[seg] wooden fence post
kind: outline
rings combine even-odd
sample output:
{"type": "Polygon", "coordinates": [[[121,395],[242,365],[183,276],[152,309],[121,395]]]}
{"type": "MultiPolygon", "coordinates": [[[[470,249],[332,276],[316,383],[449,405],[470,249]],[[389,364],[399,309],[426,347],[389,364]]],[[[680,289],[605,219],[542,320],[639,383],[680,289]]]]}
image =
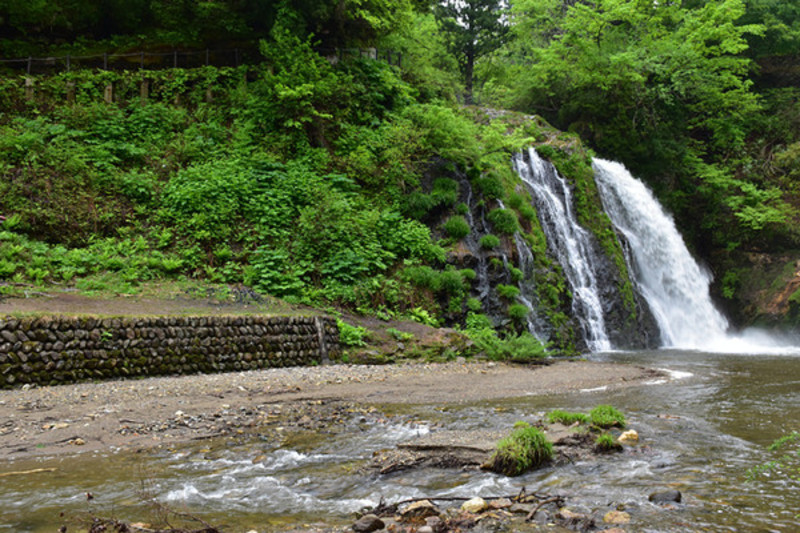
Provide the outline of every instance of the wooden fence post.
{"type": "Polygon", "coordinates": [[[34,80],[30,77],[26,77],[24,82],[25,90],[25,99],[29,101],[34,99],[34,80]]]}
{"type": "Polygon", "coordinates": [[[140,83],[140,102],[142,105],[146,105],[149,95],[149,80],[143,78],[140,83]]]}
{"type": "Polygon", "coordinates": [[[107,103],[113,103],[113,84],[114,83],[110,82],[105,86],[104,93],[104,101],[107,103]]]}
{"type": "Polygon", "coordinates": [[[70,80],[66,82],[66,98],[69,103],[74,103],[76,99],[76,86],[75,82],[70,80]]]}

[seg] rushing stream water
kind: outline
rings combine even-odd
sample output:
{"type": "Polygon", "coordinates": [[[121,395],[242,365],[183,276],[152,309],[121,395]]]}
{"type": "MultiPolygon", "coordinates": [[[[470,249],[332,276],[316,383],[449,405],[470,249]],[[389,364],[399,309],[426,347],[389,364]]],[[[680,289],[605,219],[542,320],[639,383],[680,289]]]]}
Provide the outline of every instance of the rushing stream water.
{"type": "Polygon", "coordinates": [[[424,405],[404,408],[414,413],[417,423],[347,421],[347,430],[328,435],[309,436],[293,447],[275,448],[259,440],[228,448],[190,447],[169,452],[52,459],[0,465],[0,471],[57,466],[58,472],[45,478],[35,476],[0,482],[0,531],[51,532],[61,523],[58,513],[86,511],[91,507],[100,513],[139,519],[143,511],[137,492],[145,479],[152,494],[176,507],[186,508],[234,531],[265,530],[296,522],[348,523],[351,513],[384,497],[389,501],[424,496],[514,495],[524,485],[531,491],[565,494],[571,506],[597,509],[622,504],[633,515],[633,531],[795,531],[799,530],[800,494],[797,484],[780,475],[747,480],[748,469],[772,457],[765,447],[781,435],[797,429],[797,414],[800,410],[800,354],[751,355],[664,350],[658,351],[596,354],[598,360],[654,365],[671,371],[673,379],[611,392],[598,390],[566,395],[522,398],[459,406],[424,405]],[[379,476],[359,470],[375,452],[440,427],[451,429],[508,429],[516,420],[535,420],[552,407],[585,411],[602,402],[619,407],[642,437],[640,445],[620,454],[566,466],[548,467],[514,479],[488,473],[426,469],[379,476]],[[684,493],[684,503],[676,510],[665,510],[647,502],[649,492],[675,487],[684,493]],[[86,503],[85,492],[97,495],[93,503],[86,503]],[[253,458],[264,453],[264,460],[254,463],[253,458]]]}

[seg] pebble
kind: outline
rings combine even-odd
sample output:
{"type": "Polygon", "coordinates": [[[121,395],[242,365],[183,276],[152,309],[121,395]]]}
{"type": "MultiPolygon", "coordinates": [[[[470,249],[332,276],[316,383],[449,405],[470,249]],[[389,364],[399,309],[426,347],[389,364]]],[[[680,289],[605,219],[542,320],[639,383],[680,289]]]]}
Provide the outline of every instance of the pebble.
{"type": "Polygon", "coordinates": [[[631,429],[624,432],[617,438],[618,442],[623,443],[634,443],[639,441],[639,436],[636,430],[631,429]]]}
{"type": "Polygon", "coordinates": [[[606,513],[603,518],[603,522],[609,524],[613,524],[618,525],[625,524],[629,523],[631,518],[629,513],[622,511],[617,511],[613,510],[606,513]]]}
{"type": "Polygon", "coordinates": [[[475,497],[467,501],[462,504],[461,509],[466,512],[474,514],[478,514],[482,512],[488,508],[488,504],[484,499],[479,497],[475,497]]]}

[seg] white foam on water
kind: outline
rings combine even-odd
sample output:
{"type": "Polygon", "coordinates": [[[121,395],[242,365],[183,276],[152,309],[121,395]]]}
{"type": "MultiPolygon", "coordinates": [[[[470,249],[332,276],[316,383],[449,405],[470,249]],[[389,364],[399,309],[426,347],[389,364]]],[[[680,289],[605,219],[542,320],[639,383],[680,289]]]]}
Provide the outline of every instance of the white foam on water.
{"type": "Polygon", "coordinates": [[[597,392],[606,391],[608,388],[608,386],[600,386],[598,387],[592,388],[580,389],[580,392],[584,393],[597,392]]]}

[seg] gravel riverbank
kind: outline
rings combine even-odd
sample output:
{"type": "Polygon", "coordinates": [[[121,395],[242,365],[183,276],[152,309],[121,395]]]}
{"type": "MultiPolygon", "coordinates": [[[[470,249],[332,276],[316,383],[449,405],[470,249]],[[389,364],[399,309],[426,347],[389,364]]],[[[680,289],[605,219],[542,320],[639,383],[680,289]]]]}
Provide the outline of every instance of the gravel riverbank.
{"type": "MultiPolygon", "coordinates": [[[[573,391],[603,387],[614,388],[640,384],[659,375],[657,371],[636,366],[564,361],[550,365],[530,367],[477,361],[373,366],[341,365],[277,369],[223,374],[153,378],[0,391],[0,460],[12,461],[44,455],[56,456],[88,451],[104,451],[123,448],[142,448],[244,433],[279,416],[269,406],[289,406],[298,421],[305,406],[341,401],[365,406],[387,404],[447,404],[573,391]]],[[[0,466],[0,470],[13,470],[12,466],[0,466]]]]}

